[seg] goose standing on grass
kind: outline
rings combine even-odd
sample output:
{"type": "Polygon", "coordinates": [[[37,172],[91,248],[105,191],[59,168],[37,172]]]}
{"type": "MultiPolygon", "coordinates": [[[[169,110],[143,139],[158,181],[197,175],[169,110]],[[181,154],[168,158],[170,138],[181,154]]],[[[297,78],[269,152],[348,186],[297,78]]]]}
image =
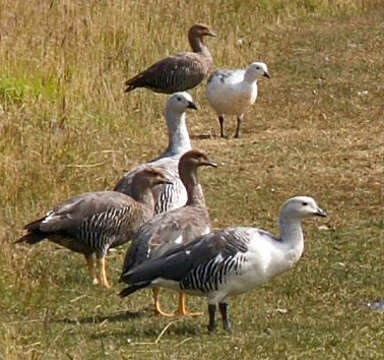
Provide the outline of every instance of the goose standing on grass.
{"type": "Polygon", "coordinates": [[[129,241],[132,234],[141,225],[153,216],[154,208],[154,201],[151,189],[155,185],[169,182],[160,169],[148,167],[136,173],[132,183],[132,197],[113,191],[90,192],[75,196],[57,205],[43,217],[23,227],[29,232],[15,242],[18,243],[25,242],[29,244],[35,244],[45,239],[56,243],[76,252],[81,253],[85,256],[90,274],[94,284],[100,284],[108,288],[110,287],[106,276],[105,265],[105,257],[108,249],[121,245],[129,241]],[[97,270],[92,256],[96,252],[97,270]]]}
{"type": "Polygon", "coordinates": [[[206,96],[211,107],[216,111],[219,120],[221,137],[225,137],[224,124],[224,115],[237,115],[237,125],[235,138],[239,138],[241,124],[244,118],[244,114],[249,106],[255,103],[257,96],[257,80],[265,77],[270,78],[266,64],[259,62],[254,62],[248,66],[247,70],[239,69],[232,70],[224,69],[218,70],[211,75],[207,83],[206,90],[206,96]]]}
{"type": "Polygon", "coordinates": [[[132,191],[132,179],[136,173],[147,166],[155,166],[162,169],[172,184],[163,184],[156,186],[153,190],[155,201],[155,214],[157,214],[181,207],[187,202],[187,192],[179,176],[178,167],[179,159],[183,154],[191,149],[191,144],[186,124],[186,115],[185,113],[187,109],[197,109],[197,106],[193,103],[190,95],[185,92],[172,94],[168,100],[164,112],[169,138],[169,143],[167,149],[159,156],[148,163],[139,165],[127,173],[116,185],[114,190],[131,196],[132,191]]]}
{"type": "Polygon", "coordinates": [[[125,82],[126,87],[125,92],[129,92],[139,87],[145,87],[155,92],[170,94],[191,89],[198,85],[209,73],[213,63],[212,57],[208,49],[203,42],[203,37],[208,36],[217,36],[207,26],[200,24],[195,24],[189,29],[188,36],[189,42],[193,52],[183,52],[172,55],[157,62],[139,74],[125,82]]]}
{"type": "MultiPolygon", "coordinates": [[[[216,167],[217,165],[213,162],[202,152],[195,150],[191,150],[183,155],[180,160],[179,167],[180,176],[187,190],[188,196],[188,200],[185,206],[166,213],[155,216],[141,227],[134,235],[132,240],[132,244],[126,255],[120,281],[126,281],[126,274],[136,267],[151,258],[155,258],[166,252],[170,248],[190,242],[197,237],[210,232],[210,222],[208,212],[206,208],[203,193],[197,177],[197,168],[201,166],[209,166],[216,167]]],[[[177,313],[179,315],[195,315],[193,314],[188,314],[185,308],[185,295],[181,292],[179,298],[179,307],[177,313]]],[[[167,316],[160,308],[158,297],[158,289],[156,286],[153,291],[155,307],[155,314],[167,316]]],[[[124,289],[120,296],[125,296],[124,289]]]]}
{"type": "Polygon", "coordinates": [[[278,221],[281,236],[277,237],[257,228],[245,227],[234,227],[210,233],[202,236],[186,244],[172,249],[159,257],[151,259],[124,273],[124,281],[129,285],[121,293],[125,296],[149,285],[166,287],[194,295],[208,297],[209,333],[216,329],[215,312],[218,303],[225,330],[230,330],[227,301],[230,296],[243,293],[259,286],[291,268],[301,257],[304,247],[304,241],[301,223],[302,219],[309,216],[326,216],[326,212],[317,206],[316,202],[311,197],[297,196],[286,201],[281,209],[278,221]]]}

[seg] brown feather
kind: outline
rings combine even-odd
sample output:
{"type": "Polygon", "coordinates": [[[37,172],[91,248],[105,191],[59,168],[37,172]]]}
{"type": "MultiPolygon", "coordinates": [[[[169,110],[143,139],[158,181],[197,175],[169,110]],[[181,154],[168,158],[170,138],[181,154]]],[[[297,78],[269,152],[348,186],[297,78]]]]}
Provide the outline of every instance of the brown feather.
{"type": "Polygon", "coordinates": [[[207,48],[202,42],[203,36],[214,36],[212,32],[206,27],[202,25],[196,24],[190,28],[188,36],[193,52],[183,52],[174,54],[155,63],[145,70],[125,82],[126,87],[125,92],[129,92],[139,87],[143,87],[148,88],[155,92],[171,94],[177,92],[188,90],[196,86],[208,75],[213,63],[212,57],[207,48]]]}

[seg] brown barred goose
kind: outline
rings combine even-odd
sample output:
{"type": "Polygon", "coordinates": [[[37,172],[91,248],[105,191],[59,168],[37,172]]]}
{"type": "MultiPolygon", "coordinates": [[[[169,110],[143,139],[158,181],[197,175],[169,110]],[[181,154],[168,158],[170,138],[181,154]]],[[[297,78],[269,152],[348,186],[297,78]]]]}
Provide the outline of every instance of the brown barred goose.
{"type": "Polygon", "coordinates": [[[134,231],[153,216],[154,208],[154,201],[151,189],[155,185],[169,182],[160,169],[148,167],[137,173],[133,179],[132,188],[132,197],[118,192],[110,191],[90,192],[75,196],[57,205],[43,217],[28,224],[24,228],[29,232],[15,242],[22,243],[35,244],[45,239],[54,242],[75,252],[81,253],[85,256],[90,274],[94,284],[100,284],[108,288],[110,287],[105,273],[105,258],[108,248],[116,247],[129,241],[134,231]],[[94,253],[96,254],[97,268],[93,258],[94,253]]]}
{"type": "Polygon", "coordinates": [[[123,193],[127,195],[131,195],[132,179],[137,172],[149,165],[161,168],[166,175],[168,179],[172,181],[172,184],[162,184],[155,186],[153,190],[155,202],[155,214],[159,214],[185,205],[187,201],[187,192],[179,176],[178,165],[180,157],[187,151],[191,150],[191,145],[186,122],[186,109],[197,109],[196,105],[192,102],[192,97],[186,92],[179,92],[170,96],[166,104],[164,114],[168,131],[169,141],[167,149],[161,155],[147,163],[139,165],[134,168],[124,175],[115,186],[114,190],[123,193]]]}
{"type": "MultiPolygon", "coordinates": [[[[150,259],[158,257],[164,253],[169,249],[179,245],[188,243],[197,237],[210,231],[210,222],[208,212],[206,208],[203,193],[197,177],[197,168],[201,166],[209,166],[216,167],[217,165],[202,152],[195,150],[191,150],[182,156],[179,163],[179,170],[180,176],[187,190],[188,196],[188,200],[185,206],[156,216],[140,227],[134,235],[132,239],[132,244],[125,257],[122,274],[120,278],[120,282],[125,281],[125,274],[150,259]]],[[[159,315],[170,316],[160,309],[158,298],[159,289],[155,287],[153,291],[155,306],[155,314],[159,315]]],[[[179,307],[177,313],[179,315],[188,315],[185,306],[185,295],[181,292],[179,298],[179,307]]],[[[120,296],[125,296],[124,289],[120,296]]]]}
{"type": "Polygon", "coordinates": [[[145,87],[155,92],[171,94],[177,92],[183,91],[196,87],[208,74],[213,64],[213,60],[208,48],[203,44],[203,36],[217,36],[207,27],[200,24],[195,24],[189,29],[188,36],[189,42],[193,52],[183,52],[172,55],[157,62],[139,74],[125,82],[126,87],[125,92],[129,92],[139,87],[145,87]]]}

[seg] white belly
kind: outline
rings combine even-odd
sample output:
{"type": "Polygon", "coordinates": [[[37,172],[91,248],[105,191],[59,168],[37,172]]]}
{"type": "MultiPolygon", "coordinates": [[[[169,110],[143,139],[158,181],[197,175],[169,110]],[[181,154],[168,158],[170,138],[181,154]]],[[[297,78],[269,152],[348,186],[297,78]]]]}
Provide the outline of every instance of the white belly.
{"type": "Polygon", "coordinates": [[[218,115],[234,115],[241,116],[247,109],[251,105],[255,102],[257,95],[256,83],[241,87],[236,85],[230,84],[229,85],[217,83],[213,83],[210,87],[207,87],[207,98],[212,108],[216,111],[218,115]]]}

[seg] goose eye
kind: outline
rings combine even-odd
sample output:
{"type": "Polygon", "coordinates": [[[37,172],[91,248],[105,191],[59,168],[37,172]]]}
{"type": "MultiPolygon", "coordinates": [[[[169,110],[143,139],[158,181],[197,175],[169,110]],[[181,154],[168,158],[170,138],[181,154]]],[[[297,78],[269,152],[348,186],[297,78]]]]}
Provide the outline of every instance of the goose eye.
{"type": "Polygon", "coordinates": [[[180,101],[181,101],[181,97],[177,97],[177,100],[180,101]]]}
{"type": "Polygon", "coordinates": [[[307,206],[309,204],[307,202],[303,202],[302,204],[303,206],[307,206]]]}
{"type": "Polygon", "coordinates": [[[259,70],[261,68],[258,66],[256,66],[256,69],[259,70]]]}

